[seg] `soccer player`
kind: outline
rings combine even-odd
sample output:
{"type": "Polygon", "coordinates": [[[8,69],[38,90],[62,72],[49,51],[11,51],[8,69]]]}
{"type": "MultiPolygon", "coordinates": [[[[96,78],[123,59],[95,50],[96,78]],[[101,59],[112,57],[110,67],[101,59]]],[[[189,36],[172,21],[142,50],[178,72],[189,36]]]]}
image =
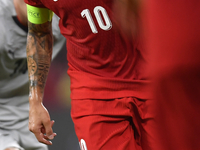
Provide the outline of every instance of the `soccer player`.
{"type": "Polygon", "coordinates": [[[28,32],[27,53],[29,70],[30,90],[29,101],[30,105],[29,118],[29,127],[39,141],[46,144],[51,145],[51,141],[56,134],[52,131],[50,115],[42,103],[45,84],[49,68],[51,62],[52,44],[51,21],[52,11],[61,18],[59,23],[61,32],[67,39],[67,56],[69,68],[68,73],[70,77],[71,85],[71,115],[75,126],[75,130],[82,150],[138,150],[142,150],[145,142],[144,136],[145,132],[144,126],[148,123],[148,114],[146,111],[145,105],[149,98],[149,94],[147,88],[149,82],[147,74],[145,73],[146,57],[140,37],[137,35],[127,35],[122,29],[117,17],[113,10],[114,0],[100,0],[96,1],[90,0],[85,1],[79,0],[63,1],[65,0],[24,0],[27,4],[29,34],[28,32]]]}
{"type": "Polygon", "coordinates": [[[200,21],[199,17],[200,11],[200,1],[196,0],[175,0],[171,1],[165,0],[148,0],[146,7],[146,13],[145,17],[147,21],[146,28],[148,34],[147,47],[149,51],[151,61],[149,69],[152,75],[153,87],[152,86],[154,102],[153,106],[155,106],[155,121],[153,125],[153,132],[152,136],[155,141],[151,150],[200,150],[200,144],[199,140],[200,130],[200,64],[200,21]]]}
{"type": "MultiPolygon", "coordinates": [[[[34,135],[30,132],[28,128],[29,108],[29,85],[27,65],[26,50],[27,32],[28,34],[26,5],[23,0],[0,0],[0,150],[47,150],[47,146],[44,144],[38,142],[34,135]]],[[[61,50],[65,42],[65,38],[61,34],[58,25],[58,18],[54,14],[53,21],[53,37],[54,35],[53,58],[61,50]]]]}

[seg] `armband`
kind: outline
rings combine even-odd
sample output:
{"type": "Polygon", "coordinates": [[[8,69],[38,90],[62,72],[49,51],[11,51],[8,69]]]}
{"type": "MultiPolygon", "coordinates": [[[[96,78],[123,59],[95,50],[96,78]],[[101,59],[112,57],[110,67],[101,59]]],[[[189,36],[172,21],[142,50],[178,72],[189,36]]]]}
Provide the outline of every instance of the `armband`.
{"type": "Polygon", "coordinates": [[[40,8],[32,6],[31,6],[27,4],[27,13],[28,21],[35,24],[42,24],[48,21],[51,21],[54,13],[50,10],[46,8],[40,8]]]}

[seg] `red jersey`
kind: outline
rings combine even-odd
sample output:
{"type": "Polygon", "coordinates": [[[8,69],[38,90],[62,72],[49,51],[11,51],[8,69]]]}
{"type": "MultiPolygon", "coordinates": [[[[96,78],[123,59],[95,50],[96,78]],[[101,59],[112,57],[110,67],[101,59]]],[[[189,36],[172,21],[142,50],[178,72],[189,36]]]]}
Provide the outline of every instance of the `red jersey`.
{"type": "Polygon", "coordinates": [[[90,0],[85,1],[79,0],[68,1],[62,0],[24,0],[27,4],[38,7],[45,7],[51,10],[60,17],[60,22],[59,24],[61,32],[67,39],[67,58],[69,67],[68,71],[71,81],[71,98],[76,99],[93,98],[98,99],[111,98],[115,98],[127,96],[134,96],[140,98],[148,98],[146,88],[147,82],[145,72],[144,74],[146,60],[143,50],[139,43],[139,40],[134,40],[129,38],[123,33],[118,25],[112,9],[114,0],[100,0],[96,1],[90,0]]]}
{"type": "Polygon", "coordinates": [[[200,11],[200,1],[196,0],[175,0],[171,1],[167,0],[150,0],[147,4],[146,14],[148,22],[146,26],[149,32],[147,46],[151,54],[151,61],[149,70],[152,70],[153,92],[153,97],[155,101],[155,118],[155,125],[153,130],[154,132],[152,136],[156,142],[154,145],[153,150],[200,150],[199,138],[200,132],[200,118],[199,120],[200,112],[200,69],[200,21],[199,17],[200,11]]]}

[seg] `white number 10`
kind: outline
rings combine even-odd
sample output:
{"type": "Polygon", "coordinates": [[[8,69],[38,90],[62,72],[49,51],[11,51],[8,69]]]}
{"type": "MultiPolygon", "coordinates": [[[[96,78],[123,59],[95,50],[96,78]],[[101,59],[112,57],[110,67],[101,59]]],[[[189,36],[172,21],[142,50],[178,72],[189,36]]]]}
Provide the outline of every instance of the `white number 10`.
{"type": "MultiPolygon", "coordinates": [[[[94,13],[100,28],[104,30],[110,30],[112,28],[112,24],[105,9],[104,8],[100,6],[96,6],[94,9],[94,13]],[[105,25],[104,23],[101,16],[100,12],[101,12],[105,22],[105,25]]],[[[87,20],[93,33],[98,33],[97,29],[95,25],[89,10],[88,9],[84,9],[81,13],[81,15],[84,19],[85,16],[87,20]]]]}

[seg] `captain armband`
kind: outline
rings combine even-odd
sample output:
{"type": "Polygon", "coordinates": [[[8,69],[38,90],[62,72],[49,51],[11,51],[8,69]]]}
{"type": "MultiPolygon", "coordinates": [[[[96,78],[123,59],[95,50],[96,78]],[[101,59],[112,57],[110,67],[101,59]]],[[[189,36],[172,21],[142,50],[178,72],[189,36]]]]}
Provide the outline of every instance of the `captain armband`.
{"type": "Polygon", "coordinates": [[[35,24],[42,24],[48,21],[51,21],[53,16],[53,12],[50,10],[46,8],[40,8],[32,6],[27,4],[27,13],[28,21],[35,24]]]}

